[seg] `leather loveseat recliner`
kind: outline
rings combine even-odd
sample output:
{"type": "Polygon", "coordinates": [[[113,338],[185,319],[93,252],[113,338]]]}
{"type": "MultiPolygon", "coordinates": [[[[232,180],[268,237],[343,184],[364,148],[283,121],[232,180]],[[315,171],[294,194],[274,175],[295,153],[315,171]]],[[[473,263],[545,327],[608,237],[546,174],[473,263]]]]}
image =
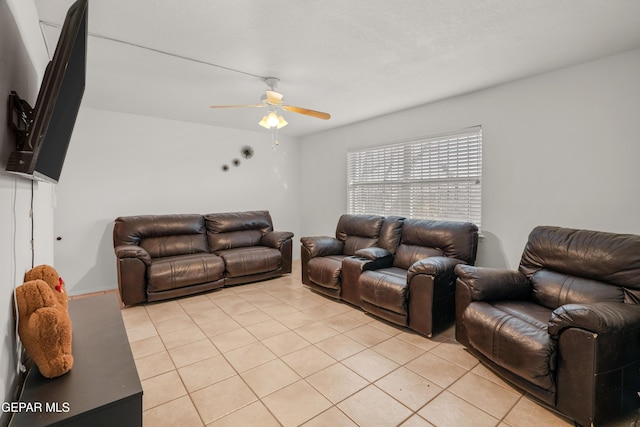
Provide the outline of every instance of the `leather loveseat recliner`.
{"type": "Polygon", "coordinates": [[[272,220],[268,211],[250,211],[246,212],[214,213],[205,215],[189,214],[128,216],[116,218],[113,233],[114,248],[117,260],[118,285],[123,304],[129,305],[189,295],[230,285],[252,282],[290,273],[292,264],[292,233],[273,230],[272,220]]]}
{"type": "Polygon", "coordinates": [[[353,215],[346,214],[339,218],[335,237],[301,237],[302,271],[302,281],[313,289],[325,295],[351,303],[370,313],[396,324],[407,327],[430,337],[435,329],[453,321],[455,312],[455,284],[454,267],[459,263],[474,263],[478,239],[478,230],[474,224],[468,223],[406,219],[397,216],[353,215]]]}
{"type": "Polygon", "coordinates": [[[540,401],[585,426],[612,421],[628,410],[640,407],[640,241],[640,236],[543,226],[535,228],[530,234],[517,271],[457,265],[455,271],[458,276],[456,292],[456,339],[494,371],[540,401]]]}
{"type": "Polygon", "coordinates": [[[343,261],[343,295],[357,295],[357,301],[349,301],[357,304],[364,310],[395,324],[407,327],[428,337],[452,323],[455,317],[455,282],[454,267],[459,264],[471,264],[475,262],[478,240],[478,227],[471,223],[433,220],[405,219],[401,224],[395,248],[384,247],[368,248],[356,251],[355,256],[343,261]]]}

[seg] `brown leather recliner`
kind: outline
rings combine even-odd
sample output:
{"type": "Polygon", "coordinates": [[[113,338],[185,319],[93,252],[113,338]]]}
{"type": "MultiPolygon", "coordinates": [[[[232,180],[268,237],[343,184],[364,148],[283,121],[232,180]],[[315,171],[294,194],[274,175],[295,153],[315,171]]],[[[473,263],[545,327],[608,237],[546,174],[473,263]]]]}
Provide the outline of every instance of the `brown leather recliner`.
{"type": "Polygon", "coordinates": [[[585,426],[613,420],[628,410],[640,407],[640,236],[543,226],[535,228],[530,234],[517,271],[457,265],[455,271],[458,276],[456,292],[456,339],[494,371],[544,403],[585,426]]]}
{"type": "MultiPolygon", "coordinates": [[[[341,281],[342,261],[346,258],[354,255],[357,250],[377,245],[385,220],[384,216],[375,215],[342,214],[339,219],[336,228],[335,237],[324,236],[306,237],[301,238],[301,252],[302,282],[322,294],[336,298],[341,298],[341,281]]],[[[387,221],[386,231],[392,229],[393,222],[387,221]]]]}

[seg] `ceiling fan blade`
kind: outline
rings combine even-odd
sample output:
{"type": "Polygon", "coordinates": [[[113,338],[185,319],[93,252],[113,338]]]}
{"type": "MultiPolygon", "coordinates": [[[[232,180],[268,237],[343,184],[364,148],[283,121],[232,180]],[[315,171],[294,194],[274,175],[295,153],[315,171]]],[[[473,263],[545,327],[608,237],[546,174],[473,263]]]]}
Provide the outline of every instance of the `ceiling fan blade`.
{"type": "Polygon", "coordinates": [[[284,105],[280,107],[284,110],[292,112],[310,116],[321,119],[326,120],[330,119],[330,114],[326,113],[299,107],[287,105],[284,105]]]}
{"type": "Polygon", "coordinates": [[[276,92],[272,90],[267,90],[266,93],[266,99],[268,104],[279,106],[282,102],[283,94],[276,92]]]}
{"type": "Polygon", "coordinates": [[[254,108],[265,107],[265,105],[263,104],[242,104],[238,105],[214,105],[208,107],[210,108],[254,108]]]}

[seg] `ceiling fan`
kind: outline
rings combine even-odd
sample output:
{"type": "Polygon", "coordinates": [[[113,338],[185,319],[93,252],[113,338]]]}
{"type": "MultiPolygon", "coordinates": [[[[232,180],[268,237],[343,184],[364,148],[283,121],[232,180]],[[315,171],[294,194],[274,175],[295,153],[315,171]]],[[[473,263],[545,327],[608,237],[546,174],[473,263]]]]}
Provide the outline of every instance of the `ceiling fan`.
{"type": "Polygon", "coordinates": [[[223,105],[213,105],[209,108],[255,108],[268,107],[270,112],[263,118],[259,124],[264,127],[269,129],[274,127],[278,129],[286,125],[287,123],[282,116],[278,116],[277,110],[280,109],[321,119],[327,120],[331,117],[330,114],[305,108],[289,105],[283,103],[283,95],[274,90],[280,79],[273,77],[268,77],[263,79],[269,88],[261,98],[261,102],[257,104],[223,105]]]}

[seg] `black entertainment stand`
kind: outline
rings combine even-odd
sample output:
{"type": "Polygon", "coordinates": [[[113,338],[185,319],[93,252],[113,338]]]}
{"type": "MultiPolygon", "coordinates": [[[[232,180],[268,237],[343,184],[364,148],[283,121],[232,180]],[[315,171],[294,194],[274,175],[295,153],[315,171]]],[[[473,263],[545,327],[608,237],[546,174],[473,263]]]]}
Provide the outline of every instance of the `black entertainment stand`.
{"type": "Polygon", "coordinates": [[[73,328],[73,339],[72,344],[74,363],[71,372],[51,380],[42,376],[34,364],[26,378],[20,401],[32,406],[15,413],[9,425],[13,427],[60,426],[142,426],[142,388],[133,358],[120,311],[116,294],[109,294],[69,301],[69,311],[73,328]]]}

